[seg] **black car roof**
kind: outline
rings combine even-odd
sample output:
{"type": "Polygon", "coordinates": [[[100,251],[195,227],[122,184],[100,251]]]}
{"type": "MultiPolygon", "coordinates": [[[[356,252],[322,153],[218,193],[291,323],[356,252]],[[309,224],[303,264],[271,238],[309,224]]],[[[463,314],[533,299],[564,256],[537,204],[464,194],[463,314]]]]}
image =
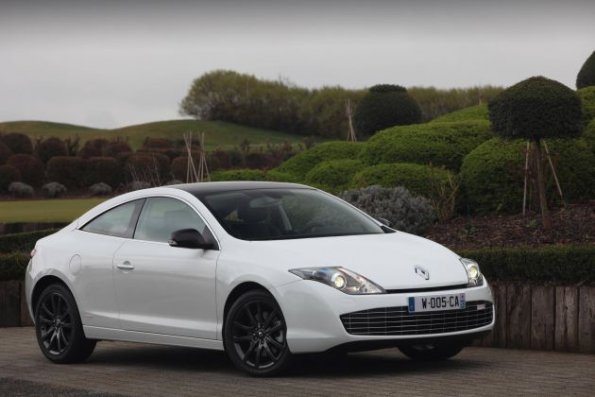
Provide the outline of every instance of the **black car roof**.
{"type": "Polygon", "coordinates": [[[196,196],[233,191],[261,189],[294,189],[298,188],[305,189],[314,189],[308,186],[294,183],[280,182],[250,181],[223,181],[219,182],[205,182],[181,184],[166,186],[168,187],[180,189],[190,193],[196,196]]]}

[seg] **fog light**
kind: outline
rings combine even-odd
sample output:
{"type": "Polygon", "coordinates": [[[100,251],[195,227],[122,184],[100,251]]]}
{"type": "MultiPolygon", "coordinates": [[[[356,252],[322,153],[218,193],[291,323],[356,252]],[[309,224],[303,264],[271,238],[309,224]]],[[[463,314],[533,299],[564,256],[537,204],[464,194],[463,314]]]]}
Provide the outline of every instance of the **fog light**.
{"type": "Polygon", "coordinates": [[[332,276],[331,281],[333,284],[335,288],[340,289],[344,288],[346,284],[346,280],[345,280],[344,276],[339,273],[336,273],[336,274],[332,276]]]}

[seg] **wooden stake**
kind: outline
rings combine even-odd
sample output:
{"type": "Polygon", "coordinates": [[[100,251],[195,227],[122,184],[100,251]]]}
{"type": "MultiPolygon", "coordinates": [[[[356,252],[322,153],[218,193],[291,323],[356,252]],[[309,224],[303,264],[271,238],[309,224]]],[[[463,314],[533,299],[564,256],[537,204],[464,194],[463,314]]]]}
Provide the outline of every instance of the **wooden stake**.
{"type": "Polygon", "coordinates": [[[543,140],[543,143],[548,161],[554,178],[559,195],[561,200],[564,207],[566,207],[566,203],[564,199],[561,187],[558,179],[557,174],[550,155],[549,149],[545,140],[543,140]]]}
{"type": "Polygon", "coordinates": [[[533,150],[535,154],[534,159],[536,165],[537,175],[537,179],[539,202],[541,211],[543,228],[547,231],[551,230],[552,226],[546,199],[544,177],[542,159],[540,140],[532,141],[533,150]]]}
{"type": "Polygon", "coordinates": [[[527,191],[528,169],[529,161],[529,157],[530,141],[527,141],[526,150],[526,154],[524,172],[524,187],[523,198],[522,215],[525,216],[526,212],[527,191]]]}
{"type": "Polygon", "coordinates": [[[348,132],[347,141],[356,142],[357,140],[356,134],[353,126],[352,117],[352,110],[351,103],[350,99],[347,99],[346,104],[346,114],[348,121],[348,132]]]}

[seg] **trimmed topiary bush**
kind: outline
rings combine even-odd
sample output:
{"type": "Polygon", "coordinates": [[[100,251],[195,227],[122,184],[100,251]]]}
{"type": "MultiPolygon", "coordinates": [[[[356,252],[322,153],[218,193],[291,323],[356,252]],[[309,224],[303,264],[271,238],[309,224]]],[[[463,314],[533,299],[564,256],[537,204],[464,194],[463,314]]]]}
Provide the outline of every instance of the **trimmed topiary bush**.
{"type": "Polygon", "coordinates": [[[20,181],[21,177],[20,172],[15,167],[8,165],[0,165],[0,192],[7,192],[8,188],[11,183],[20,181]]]}
{"type": "Polygon", "coordinates": [[[288,173],[281,172],[276,170],[270,170],[266,172],[265,176],[266,180],[270,181],[283,182],[299,183],[300,181],[299,179],[292,175],[288,173]]]}
{"type": "Polygon", "coordinates": [[[8,158],[13,154],[11,150],[0,140],[0,165],[5,164],[8,158]]]}
{"type": "Polygon", "coordinates": [[[68,150],[66,144],[58,138],[52,137],[47,139],[40,141],[36,146],[35,150],[36,154],[42,162],[47,163],[49,159],[53,157],[60,156],[68,156],[68,150]]]}
{"type": "Polygon", "coordinates": [[[368,141],[363,149],[361,157],[364,162],[370,165],[386,163],[395,163],[406,162],[442,166],[454,170],[458,170],[464,156],[480,144],[492,137],[489,128],[489,121],[467,121],[465,122],[441,123],[434,123],[397,127],[386,130],[377,134],[368,141]]]}
{"type": "Polygon", "coordinates": [[[308,172],[305,178],[305,182],[331,192],[338,192],[348,188],[354,175],[365,167],[360,160],[344,159],[342,160],[333,160],[321,162],[308,172]]]}
{"type": "Polygon", "coordinates": [[[100,183],[96,183],[90,186],[88,190],[89,190],[89,193],[93,196],[103,196],[111,194],[113,190],[111,186],[105,183],[101,182],[100,183]]]}
{"type": "Polygon", "coordinates": [[[435,212],[429,200],[423,197],[419,197],[414,196],[406,189],[402,187],[385,188],[378,186],[371,186],[365,188],[346,191],[340,194],[339,197],[349,202],[377,219],[382,218],[386,219],[391,223],[391,227],[406,232],[416,234],[423,234],[436,220],[435,212]]]}
{"type": "Polygon", "coordinates": [[[65,186],[57,182],[51,182],[42,186],[42,190],[47,198],[55,198],[59,197],[63,195],[67,192],[67,190],[65,186]]]}
{"type": "Polygon", "coordinates": [[[86,168],[86,161],[80,157],[58,156],[50,159],[47,164],[46,171],[48,179],[56,181],[71,189],[85,186],[86,168]]]}
{"type": "Polygon", "coordinates": [[[99,157],[103,156],[106,149],[109,143],[108,139],[100,138],[95,139],[87,140],[77,155],[85,159],[91,157],[99,157]]]}
{"type": "MultiPolygon", "coordinates": [[[[479,146],[466,157],[461,168],[462,190],[460,207],[466,212],[483,214],[493,212],[501,212],[510,213],[519,211],[522,206],[524,162],[526,146],[526,142],[522,140],[504,140],[500,138],[494,138],[479,146]]],[[[592,199],[595,195],[595,157],[590,147],[584,139],[573,140],[557,139],[548,140],[548,144],[556,169],[565,198],[570,201],[585,199],[592,199]]],[[[558,200],[551,173],[548,168],[547,179],[549,201],[558,200]]]]}
{"type": "Polygon", "coordinates": [[[357,159],[363,147],[361,143],[337,141],[327,142],[319,144],[292,157],[275,169],[275,170],[293,175],[299,179],[303,179],[308,172],[318,164],[323,161],[346,159],[357,159]]]}
{"type": "Polygon", "coordinates": [[[355,129],[360,136],[369,137],[379,130],[398,125],[405,125],[419,123],[422,117],[422,113],[420,108],[416,101],[409,95],[404,87],[393,85],[377,85],[370,88],[368,93],[364,96],[358,104],[355,110],[353,120],[355,129]]]}
{"type": "Polygon", "coordinates": [[[123,172],[116,159],[109,157],[92,157],[87,160],[86,169],[86,179],[85,184],[90,185],[97,184],[101,182],[106,183],[113,188],[115,188],[123,182],[123,172]]]}
{"type": "Polygon", "coordinates": [[[131,155],[127,158],[125,168],[127,175],[130,180],[141,180],[149,183],[155,186],[159,186],[165,181],[170,179],[170,159],[165,155],[157,153],[136,153],[131,155]]]}
{"type": "Polygon", "coordinates": [[[577,93],[581,99],[583,112],[583,120],[587,126],[591,121],[595,119],[595,86],[591,86],[578,90],[577,93]]]}
{"type": "Polygon", "coordinates": [[[27,184],[20,182],[13,182],[9,185],[8,189],[9,193],[10,193],[16,197],[21,198],[28,198],[33,196],[34,192],[34,191],[33,187],[27,184]]]}
{"type": "Polygon", "coordinates": [[[437,118],[432,120],[431,123],[440,122],[451,122],[474,121],[489,120],[487,104],[478,105],[469,107],[443,115],[437,118]]]}
{"type": "Polygon", "coordinates": [[[595,50],[587,59],[581,68],[577,76],[576,85],[577,89],[580,89],[591,86],[595,86],[595,50]]]}
{"type": "Polygon", "coordinates": [[[27,135],[20,133],[8,133],[0,136],[0,138],[4,144],[8,147],[13,154],[33,154],[33,144],[31,140],[27,135]]]}
{"type": "Polygon", "coordinates": [[[584,132],[584,138],[591,147],[592,150],[595,155],[595,119],[593,119],[586,128],[584,132]]]}
{"type": "Polygon", "coordinates": [[[15,154],[7,159],[7,164],[17,169],[21,176],[22,181],[33,186],[39,186],[42,184],[44,177],[43,163],[37,158],[28,154],[15,154]]]}

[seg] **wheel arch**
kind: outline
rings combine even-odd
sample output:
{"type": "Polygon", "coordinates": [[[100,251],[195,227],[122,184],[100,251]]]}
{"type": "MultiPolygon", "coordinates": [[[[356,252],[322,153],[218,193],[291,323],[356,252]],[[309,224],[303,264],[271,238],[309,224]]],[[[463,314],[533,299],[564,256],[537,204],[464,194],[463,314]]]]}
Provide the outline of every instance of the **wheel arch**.
{"type": "Polygon", "coordinates": [[[66,282],[64,282],[61,278],[54,275],[46,275],[38,280],[33,288],[31,296],[31,313],[35,316],[35,312],[39,298],[44,289],[50,285],[55,284],[61,284],[66,288],[72,293],[72,291],[66,282]]]}
{"type": "Polygon", "coordinates": [[[226,318],[229,310],[233,304],[240,296],[249,291],[256,290],[261,290],[266,292],[274,298],[273,294],[264,286],[258,282],[250,281],[244,281],[233,288],[227,297],[225,303],[224,307],[222,323],[225,323],[226,318]]]}

